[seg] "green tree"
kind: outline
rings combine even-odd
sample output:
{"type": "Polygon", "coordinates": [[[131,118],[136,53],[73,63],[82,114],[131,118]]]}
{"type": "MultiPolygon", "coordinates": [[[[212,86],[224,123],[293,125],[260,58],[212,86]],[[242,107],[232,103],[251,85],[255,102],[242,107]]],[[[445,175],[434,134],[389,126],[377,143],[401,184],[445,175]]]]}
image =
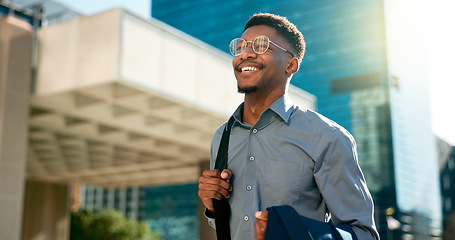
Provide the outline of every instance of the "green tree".
{"type": "Polygon", "coordinates": [[[76,213],[72,213],[71,220],[70,240],[160,240],[161,232],[152,232],[146,223],[138,222],[133,219],[127,219],[119,212],[115,210],[104,210],[98,214],[92,212],[84,211],[76,213]]]}

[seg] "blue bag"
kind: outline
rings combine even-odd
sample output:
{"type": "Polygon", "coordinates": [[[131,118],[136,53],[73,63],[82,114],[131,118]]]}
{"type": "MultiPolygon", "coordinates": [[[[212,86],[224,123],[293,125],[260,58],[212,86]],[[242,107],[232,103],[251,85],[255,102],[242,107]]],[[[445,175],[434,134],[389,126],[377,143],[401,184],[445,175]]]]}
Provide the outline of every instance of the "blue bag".
{"type": "Polygon", "coordinates": [[[268,218],[265,236],[265,240],[274,240],[278,239],[283,240],[358,240],[356,235],[351,226],[347,224],[338,225],[322,222],[299,215],[293,208],[287,205],[282,206],[276,206],[267,208],[268,212],[268,218]]]}

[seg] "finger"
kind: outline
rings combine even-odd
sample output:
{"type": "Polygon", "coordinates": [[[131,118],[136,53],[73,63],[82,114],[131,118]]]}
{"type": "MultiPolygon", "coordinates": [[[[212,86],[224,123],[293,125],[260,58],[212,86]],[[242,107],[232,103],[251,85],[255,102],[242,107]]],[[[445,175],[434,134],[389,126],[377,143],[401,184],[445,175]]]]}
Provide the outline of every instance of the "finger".
{"type": "Polygon", "coordinates": [[[201,183],[200,185],[199,183],[199,189],[203,195],[200,195],[200,197],[209,198],[221,199],[221,196],[225,196],[223,197],[228,198],[230,197],[230,190],[224,188],[218,185],[208,184],[201,183]]]}
{"type": "Polygon", "coordinates": [[[198,192],[199,197],[200,195],[201,200],[206,201],[212,201],[212,199],[216,199],[218,200],[222,199],[223,195],[217,192],[212,191],[208,191],[202,190],[198,192]]]}
{"type": "Polygon", "coordinates": [[[215,189],[213,187],[208,185],[212,185],[220,187],[225,189],[228,191],[232,191],[232,185],[225,181],[221,179],[217,178],[209,177],[205,177],[203,176],[199,178],[199,188],[205,189],[207,190],[211,190],[215,189]],[[206,188],[207,187],[209,188],[206,188]]]}
{"type": "Polygon", "coordinates": [[[232,176],[232,171],[229,169],[224,169],[220,175],[222,179],[228,180],[228,183],[231,178],[232,176]]]}
{"type": "Polygon", "coordinates": [[[268,220],[268,212],[267,210],[265,211],[257,211],[255,214],[255,216],[257,220],[266,221],[268,220]]]}
{"type": "Polygon", "coordinates": [[[221,174],[219,170],[218,169],[214,169],[212,170],[205,170],[202,175],[202,176],[214,178],[221,178],[221,174]]]}
{"type": "Polygon", "coordinates": [[[227,172],[223,171],[221,174],[221,178],[226,179],[227,179],[229,175],[228,174],[227,172]]]}
{"type": "Polygon", "coordinates": [[[212,169],[214,170],[205,170],[202,175],[206,177],[221,178],[226,180],[231,179],[232,175],[232,171],[229,169],[224,169],[220,174],[220,171],[216,169],[212,169]]]}
{"type": "MultiPolygon", "coordinates": [[[[266,221],[263,221],[257,218],[256,219],[255,223],[254,221],[255,236],[254,240],[263,240],[265,237],[265,235],[267,223],[266,221]]],[[[259,216],[260,218],[260,215],[259,216]]]]}

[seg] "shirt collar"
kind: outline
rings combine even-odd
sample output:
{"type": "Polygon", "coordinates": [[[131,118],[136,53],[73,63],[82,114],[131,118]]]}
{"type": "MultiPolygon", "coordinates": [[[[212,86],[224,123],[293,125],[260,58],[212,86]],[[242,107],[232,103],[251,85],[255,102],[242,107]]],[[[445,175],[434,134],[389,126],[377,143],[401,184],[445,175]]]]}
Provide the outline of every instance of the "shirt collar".
{"type": "Polygon", "coordinates": [[[294,109],[295,108],[293,103],[289,96],[286,94],[285,94],[274,102],[268,109],[270,109],[280,116],[286,123],[289,121],[290,116],[294,109]]]}
{"type": "MultiPolygon", "coordinates": [[[[286,94],[279,98],[267,108],[261,116],[269,109],[274,112],[279,116],[287,123],[289,120],[291,114],[295,108],[295,107],[290,97],[286,94]]],[[[239,123],[242,123],[242,117],[243,113],[244,103],[241,103],[233,114],[234,119],[239,123]]]]}

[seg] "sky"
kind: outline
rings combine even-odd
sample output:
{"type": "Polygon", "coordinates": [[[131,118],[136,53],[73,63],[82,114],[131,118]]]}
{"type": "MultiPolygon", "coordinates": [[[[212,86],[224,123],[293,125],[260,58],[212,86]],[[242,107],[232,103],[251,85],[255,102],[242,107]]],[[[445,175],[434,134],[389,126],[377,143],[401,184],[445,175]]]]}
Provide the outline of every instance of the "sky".
{"type": "Polygon", "coordinates": [[[435,135],[455,146],[455,51],[455,30],[454,32],[455,16],[453,13],[455,9],[455,1],[451,0],[425,0],[423,1],[426,24],[425,28],[426,32],[429,85],[432,117],[432,124],[435,135]]]}
{"type": "MultiPolygon", "coordinates": [[[[425,30],[426,34],[425,38],[426,44],[427,58],[430,100],[432,128],[435,135],[455,147],[455,32],[452,27],[455,23],[455,15],[451,13],[455,10],[455,0],[421,0],[424,12],[425,30]]],[[[122,7],[135,14],[147,19],[151,14],[151,0],[54,0],[83,13],[89,15],[95,14],[116,7],[122,7]]]]}

